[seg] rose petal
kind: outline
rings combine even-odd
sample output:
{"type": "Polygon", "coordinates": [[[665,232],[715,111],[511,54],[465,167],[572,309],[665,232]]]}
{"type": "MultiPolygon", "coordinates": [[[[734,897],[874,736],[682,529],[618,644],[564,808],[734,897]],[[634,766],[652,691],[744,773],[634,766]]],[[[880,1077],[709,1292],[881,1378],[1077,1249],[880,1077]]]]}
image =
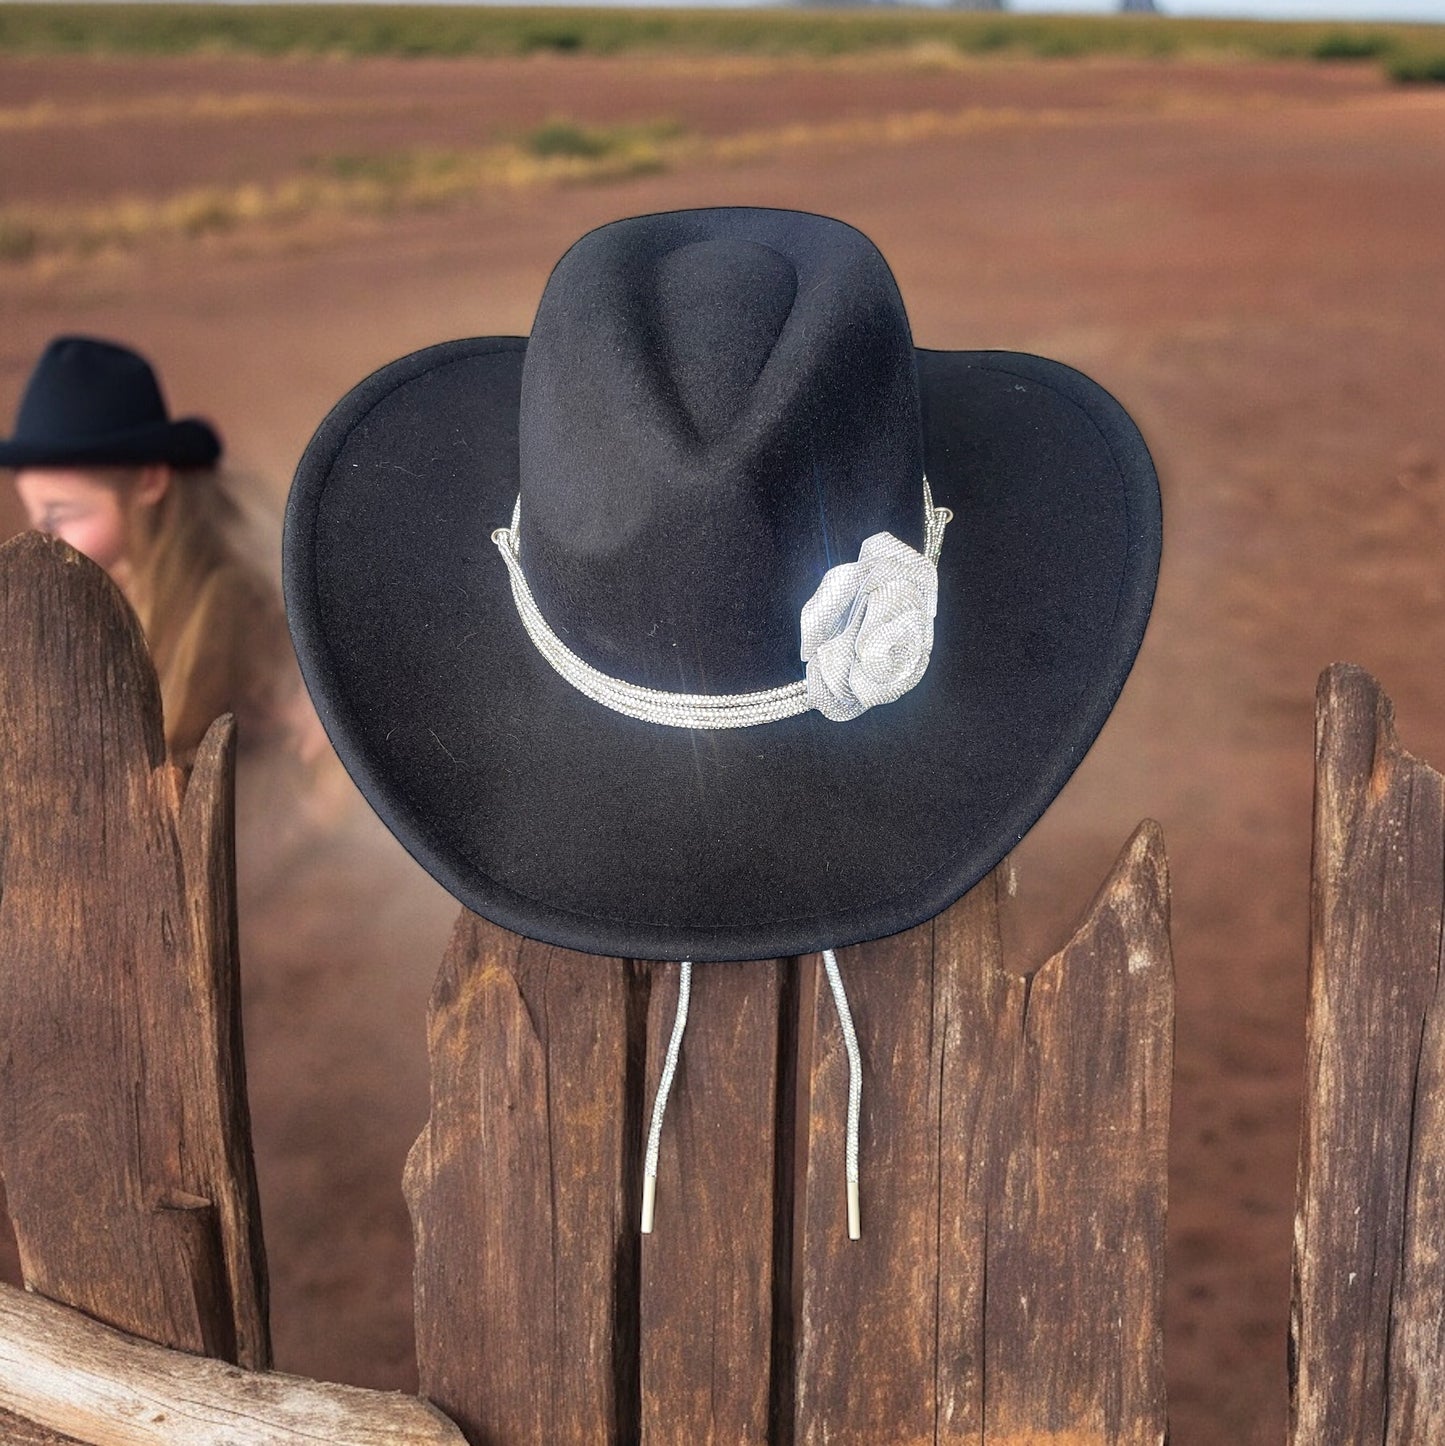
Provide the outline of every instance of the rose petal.
{"type": "Polygon", "coordinates": [[[849,683],[849,674],[853,661],[851,641],[845,636],[826,641],[808,662],[806,673],[807,694],[809,705],[833,721],[847,721],[860,715],[867,707],[857,699],[849,683]]]}
{"type": "Polygon", "coordinates": [[[857,635],[855,643],[856,669],[879,681],[906,669],[924,646],[924,622],[916,610],[875,624],[871,616],[857,635]]]}
{"type": "Polygon", "coordinates": [[[929,652],[921,648],[909,652],[899,658],[897,666],[886,675],[856,667],[850,674],[848,686],[854,697],[868,707],[895,701],[911,690],[921,679],[927,669],[929,652]]]}
{"type": "Polygon", "coordinates": [[[804,605],[801,616],[801,657],[806,662],[825,640],[836,635],[844,626],[868,570],[861,564],[856,562],[837,565],[827,571],[814,593],[804,605]]]}

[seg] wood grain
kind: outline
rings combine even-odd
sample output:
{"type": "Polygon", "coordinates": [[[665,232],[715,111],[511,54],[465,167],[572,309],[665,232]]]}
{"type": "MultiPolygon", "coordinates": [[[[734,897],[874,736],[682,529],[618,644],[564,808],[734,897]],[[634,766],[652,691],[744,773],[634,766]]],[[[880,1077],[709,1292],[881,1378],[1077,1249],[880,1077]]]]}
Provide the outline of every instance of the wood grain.
{"type": "Polygon", "coordinates": [[[1442,930],[1445,926],[1445,778],[1400,748],[1391,704],[1374,679],[1358,668],[1340,665],[1325,671],[1318,690],[1306,1097],[1296,1213],[1292,1347],[1294,1366],[1290,1434],[1296,1446],[1338,1442],[1367,1446],[1445,1441],[1445,1260],[1445,1014],[1439,1002],[1442,930]]]}
{"type": "Polygon", "coordinates": [[[1167,1145],[1172,1052],[1172,985],[1165,858],[1157,825],[1142,825],[1067,947],[1030,978],[1001,968],[996,874],[929,926],[840,955],[858,1024],[867,1080],[862,1147],[863,1240],[847,1240],[842,1185],[846,1070],[830,998],[816,976],[802,993],[813,1020],[811,1059],[802,1063],[808,1136],[800,1145],[796,1442],[888,1443],[1163,1442],[1167,1430],[1162,1358],[1162,1294],[1167,1145]]]}
{"type": "Polygon", "coordinates": [[[59,1446],[54,1432],[93,1446],[346,1446],[463,1446],[463,1434],[425,1402],[410,1396],[314,1382],[271,1372],[254,1372],[150,1344],[108,1328],[67,1307],[0,1285],[0,1408],[29,1422],[14,1436],[35,1446],[59,1446]]]}
{"type": "Polygon", "coordinates": [[[1158,827],[1140,826],[1067,948],[1027,980],[1001,967],[996,876],[929,925],[841,954],[865,1052],[864,1240],[847,1240],[843,1158],[847,1076],[833,1007],[815,960],[700,966],[660,1156],[657,1228],[638,1248],[638,1199],[646,1117],[676,1005],[678,967],[595,959],[528,943],[464,912],[431,1005],[432,1116],[408,1163],[406,1186],[417,1240],[417,1311],[423,1390],[480,1445],[614,1443],[973,1442],[1161,1443],[1165,1433],[1161,1324],[1172,1009],[1167,872],[1158,827]]]}
{"type": "Polygon", "coordinates": [[[0,1442],[4,1442],[6,1446],[87,1446],[74,1437],[57,1432],[4,1410],[0,1408],[0,1442]]]}
{"type": "MultiPolygon", "coordinates": [[[[661,1139],[655,1231],[643,1241],[641,1311],[642,1440],[652,1446],[768,1443],[773,1382],[774,1212],[791,1208],[776,1198],[779,1032],[787,964],[770,962],[695,966],[689,1018],[661,1139]]],[[[648,1031],[648,1102],[657,1088],[677,997],[678,965],[655,967],[648,1031]]]]}
{"type": "Polygon", "coordinates": [[[422,1392],[462,1426],[473,1443],[634,1443],[638,1434],[637,1356],[638,1228],[634,1183],[646,1004],[646,976],[622,961],[597,959],[525,941],[465,911],[458,923],[433,994],[428,1025],[433,1095],[429,1122],[408,1158],[405,1185],[416,1241],[415,1301],[422,1392]]]}
{"type": "Polygon", "coordinates": [[[190,1044],[179,1054],[180,1096],[192,1113],[185,1136],[197,1175],[209,1184],[205,1195],[213,1202],[236,1341],[235,1362],[257,1370],[270,1365],[268,1276],[253,1157],[242,1026],[235,870],[235,727],[229,716],[212,725],[199,746],[182,803],[178,829],[192,932],[187,958],[193,1010],[185,1032],[190,1044]]]}
{"type": "Polygon", "coordinates": [[[229,718],[212,726],[189,786],[164,757],[158,689],[135,618],[106,574],[61,542],[28,533],[0,548],[0,1161],[27,1286],[148,1339],[257,1366],[269,1362],[264,1275],[245,1101],[235,969],[231,804],[233,737],[229,718]]]}

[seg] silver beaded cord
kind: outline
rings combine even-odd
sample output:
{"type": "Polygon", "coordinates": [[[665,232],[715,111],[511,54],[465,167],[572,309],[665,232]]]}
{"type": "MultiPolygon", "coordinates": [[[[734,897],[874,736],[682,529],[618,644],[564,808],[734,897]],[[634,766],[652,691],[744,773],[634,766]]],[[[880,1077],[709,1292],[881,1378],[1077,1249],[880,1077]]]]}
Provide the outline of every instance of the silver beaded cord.
{"type": "MultiPolygon", "coordinates": [[[[861,1218],[859,1192],[859,1149],[862,1073],[861,1052],[835,951],[828,949],[822,955],[844,1042],[849,1071],[845,1156],[845,1179],[849,1239],[861,1239],[861,1218]]],[[[650,1235],[654,1226],[657,1175],[663,1122],[674,1079],[688,1016],[692,974],[692,961],[681,961],[679,976],[679,987],[673,1025],[653,1106],[645,1155],[641,1231],[650,1235]]]]}
{"type": "Polygon", "coordinates": [[[855,1029],[841,974],[834,950],[823,950],[824,967],[833,996],[843,1037],[849,1068],[849,1076],[845,1160],[845,1180],[847,1193],[848,1227],[850,1239],[859,1239],[861,1235],[861,1217],[859,1195],[859,1150],[862,1062],[855,1029]]]}
{"type": "MultiPolygon", "coordinates": [[[[520,535],[521,497],[516,498],[510,526],[496,529],[491,535],[508,568],[514,603],[526,631],[542,656],[571,685],[586,696],[625,716],[670,726],[704,729],[739,728],[776,721],[806,712],[811,706],[806,679],[768,689],[740,694],[685,694],[650,688],[605,674],[575,654],[548,625],[530,590],[520,562],[520,535]]],[[[949,509],[934,507],[928,483],[924,477],[925,549],[923,556],[936,566],[945,526],[953,515],[949,509]]]]}
{"type": "Polygon", "coordinates": [[[679,978],[679,990],[672,1031],[652,1112],[645,1158],[644,1189],[641,1222],[642,1233],[651,1233],[653,1228],[656,1182],[663,1120],[677,1065],[689,1007],[692,966],[691,961],[681,961],[679,978]]]}

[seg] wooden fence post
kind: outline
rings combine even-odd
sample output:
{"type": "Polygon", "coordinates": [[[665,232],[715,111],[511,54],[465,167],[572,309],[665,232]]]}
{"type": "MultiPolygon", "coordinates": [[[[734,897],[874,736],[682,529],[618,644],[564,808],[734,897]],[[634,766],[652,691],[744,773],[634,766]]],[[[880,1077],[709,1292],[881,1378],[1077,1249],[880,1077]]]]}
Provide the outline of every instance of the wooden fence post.
{"type": "Polygon", "coordinates": [[[416,1240],[415,1300],[421,1392],[463,1427],[471,1441],[492,1445],[634,1442],[637,1434],[637,1212],[624,1184],[634,1175],[633,1132],[640,1105],[646,978],[620,961],[597,959],[530,942],[463,911],[433,993],[429,1031],[432,1085],[431,1119],[408,1157],[404,1183],[416,1240]]]}
{"type": "Polygon", "coordinates": [[[431,1004],[432,1116],[407,1165],[407,1191],[417,1237],[417,1310],[423,1390],[481,1446],[713,1443],[717,1446],[1042,1441],[1158,1446],[1165,1434],[1161,1315],[1172,1017],[1167,871],[1157,826],[1137,831],[1068,947],[1028,980],[1001,969],[996,875],[931,924],[842,954],[866,1061],[863,1240],[846,1239],[842,1150],[846,1086],[832,1007],[812,959],[695,967],[692,1015],[662,1141],[656,1233],[636,1236],[643,1117],[670,1025],[677,969],[585,957],[526,943],[464,912],[431,1004]]]}
{"type": "MultiPolygon", "coordinates": [[[[677,986],[675,966],[595,959],[531,943],[462,913],[429,1012],[433,1110],[405,1173],[417,1244],[417,1325],[423,1390],[478,1446],[824,1445],[1068,1442],[1157,1446],[1166,1435],[1160,1326],[1172,1017],[1167,868],[1157,826],[1138,829],[1066,949],[1027,979],[1001,967],[996,874],[934,922],[842,955],[868,1075],[863,1124],[864,1239],[846,1240],[842,1152],[845,1082],[835,1020],[814,959],[698,967],[690,1028],[663,1139],[657,1234],[637,1235],[642,1140],[677,986]]],[[[140,1337],[260,1367],[267,1361],[264,1270],[250,1158],[236,993],[229,720],[208,734],[189,785],[164,759],[156,684],[133,616],[105,575],[63,545],[31,535],[0,549],[0,1150],[28,1284],[140,1337]]],[[[206,1388],[263,1437],[320,1396],[282,1378],[208,1375],[206,1388]]],[[[4,1300],[6,1348],[42,1364],[58,1335],[23,1303],[4,1300]]],[[[201,1379],[176,1362],[155,1361],[190,1393],[201,1379]]],[[[33,1418],[45,1392],[6,1398],[33,1418]]],[[[103,1412],[84,1439],[109,1441],[103,1412]]],[[[147,1446],[176,1425],[156,1417],[147,1446]]]]}
{"type": "Polygon", "coordinates": [[[1339,664],[1323,673],[1318,690],[1307,1069],[1295,1232],[1290,1439],[1297,1446],[1417,1446],[1445,1440],[1445,1009],[1440,1000],[1442,933],[1445,928],[1445,777],[1402,750],[1395,734],[1392,705],[1373,678],[1359,668],[1339,664]]]}
{"type": "MultiPolygon", "coordinates": [[[[785,1137],[792,1135],[791,1101],[779,1091],[786,1074],[779,1053],[794,1054],[794,1029],[786,1006],[793,960],[694,966],[689,1022],[665,1123],[659,1159],[656,1231],[643,1240],[640,1309],[641,1440],[648,1446],[668,1446],[681,1441],[767,1446],[778,1390],[790,1368],[774,1348],[777,1293],[788,1288],[791,1186],[785,1137]]],[[[648,1102],[659,1084],[676,1002],[679,968],[668,964],[653,967],[653,1006],[648,1015],[648,1102]]],[[[627,1183],[634,1197],[641,1186],[635,1177],[627,1183]]]]}
{"type": "Polygon", "coordinates": [[[802,1443],[1094,1443],[1160,1446],[1167,1429],[1162,1350],[1164,1240],[1173,1014],[1166,863],[1157,825],[1138,829],[1066,948],[1028,978],[1001,968],[997,872],[931,925],[848,953],[849,982],[870,1082],[863,1139],[865,1239],[849,1242],[839,1213],[845,1071],[826,989],[812,983],[814,1049],[801,1071],[810,1094],[801,1209],[796,1441],[802,1443]]]}
{"type": "Polygon", "coordinates": [[[104,572],[63,543],[30,532],[0,547],[0,1158],[27,1287],[148,1340],[261,1368],[270,1362],[264,1260],[251,1156],[236,977],[232,802],[234,736],[229,717],[206,734],[188,785],[165,758],[158,688],[135,616],[104,572]]]}

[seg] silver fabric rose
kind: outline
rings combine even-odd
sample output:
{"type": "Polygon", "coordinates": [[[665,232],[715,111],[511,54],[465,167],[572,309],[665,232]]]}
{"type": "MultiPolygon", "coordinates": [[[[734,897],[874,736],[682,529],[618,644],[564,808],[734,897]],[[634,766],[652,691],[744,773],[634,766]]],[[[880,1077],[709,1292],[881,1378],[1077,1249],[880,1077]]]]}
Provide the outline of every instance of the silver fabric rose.
{"type": "Polygon", "coordinates": [[[892,535],[881,531],[864,540],[857,562],[831,567],[801,612],[801,648],[808,704],[833,721],[848,721],[879,704],[894,701],[912,689],[925,674],[932,648],[938,592],[936,563],[892,535]]]}

